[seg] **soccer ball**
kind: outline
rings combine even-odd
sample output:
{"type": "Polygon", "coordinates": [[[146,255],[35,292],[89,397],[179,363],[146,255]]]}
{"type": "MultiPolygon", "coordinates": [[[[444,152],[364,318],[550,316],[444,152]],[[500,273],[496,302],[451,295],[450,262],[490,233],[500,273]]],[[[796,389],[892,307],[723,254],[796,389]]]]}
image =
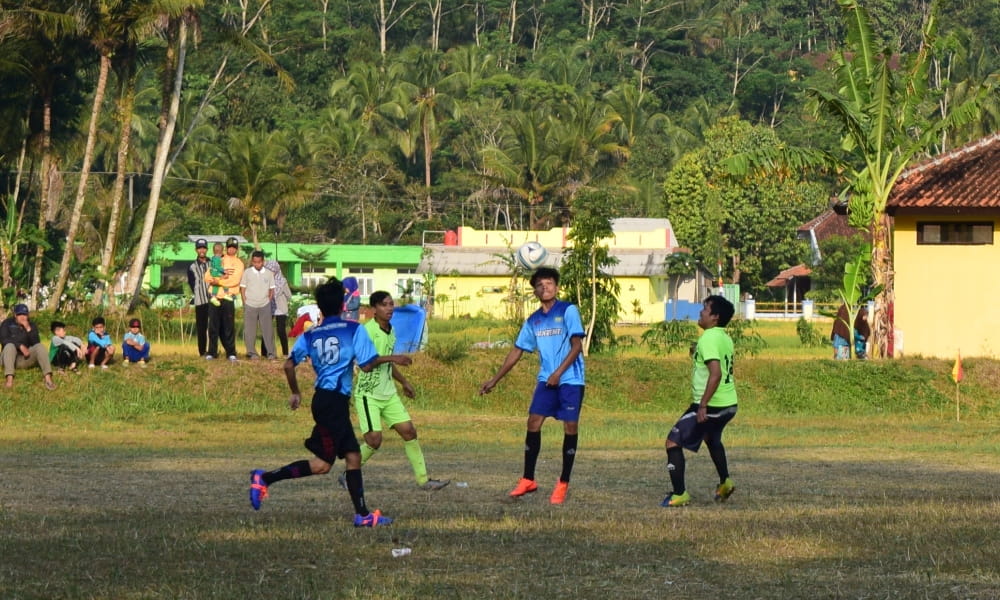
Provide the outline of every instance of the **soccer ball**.
{"type": "Polygon", "coordinates": [[[536,241],[531,241],[522,245],[517,251],[514,256],[516,261],[519,266],[526,270],[533,270],[543,265],[548,256],[548,252],[546,248],[536,241]]]}

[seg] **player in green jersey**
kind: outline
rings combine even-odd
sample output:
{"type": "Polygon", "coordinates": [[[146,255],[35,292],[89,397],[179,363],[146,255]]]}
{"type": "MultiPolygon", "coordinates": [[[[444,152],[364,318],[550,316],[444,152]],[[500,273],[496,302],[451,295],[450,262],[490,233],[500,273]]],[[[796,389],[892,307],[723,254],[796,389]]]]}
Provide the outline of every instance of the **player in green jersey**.
{"type": "MultiPolygon", "coordinates": [[[[448,485],[449,480],[429,479],[423,453],[417,437],[417,431],[397,391],[396,381],[402,386],[403,393],[409,398],[415,398],[415,390],[395,364],[385,363],[366,373],[361,371],[354,392],[354,399],[360,427],[364,438],[361,448],[362,466],[366,463],[380,447],[383,441],[382,430],[383,421],[387,427],[395,430],[403,440],[404,451],[412,467],[417,485],[426,490],[438,490],[448,485]]],[[[390,322],[395,308],[394,300],[388,292],[376,291],[370,297],[370,305],[374,312],[374,317],[363,324],[380,355],[392,355],[396,339],[390,322]]]]}
{"type": "Polygon", "coordinates": [[[721,296],[708,296],[699,315],[698,325],[704,330],[693,351],[692,403],[671,430],[666,439],[667,466],[673,488],[660,505],[664,507],[677,507],[687,505],[691,499],[685,485],[685,460],[683,448],[696,452],[704,440],[719,475],[720,483],[716,489],[715,501],[725,502],[736,488],[729,474],[725,449],[722,443],[722,434],[725,427],[737,412],[737,397],[733,376],[734,349],[732,340],[724,329],[735,313],[734,305],[721,296]]]}

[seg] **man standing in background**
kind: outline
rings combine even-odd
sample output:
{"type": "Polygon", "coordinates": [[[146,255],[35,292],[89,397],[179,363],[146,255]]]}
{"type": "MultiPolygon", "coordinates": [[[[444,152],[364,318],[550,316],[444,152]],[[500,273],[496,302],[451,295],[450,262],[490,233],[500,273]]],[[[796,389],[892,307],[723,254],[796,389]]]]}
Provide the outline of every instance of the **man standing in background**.
{"type": "Polygon", "coordinates": [[[206,283],[230,289],[234,292],[222,299],[218,306],[209,303],[209,334],[207,359],[215,358],[220,341],[229,360],[237,361],[235,342],[235,290],[238,290],[244,269],[244,265],[237,255],[240,242],[234,237],[230,237],[226,243],[226,253],[223,259],[223,266],[224,274],[220,277],[206,275],[206,283]]]}
{"type": "Polygon", "coordinates": [[[244,309],[244,339],[247,355],[251,360],[260,358],[255,349],[258,327],[261,331],[266,357],[272,360],[276,358],[274,347],[274,337],[272,325],[272,313],[271,302],[274,296],[276,284],[273,272],[264,268],[264,252],[257,250],[251,254],[251,267],[244,271],[240,285],[240,291],[244,309]]]}
{"type": "Polygon", "coordinates": [[[187,273],[188,282],[193,294],[193,303],[195,314],[195,327],[199,356],[206,356],[208,347],[209,309],[209,298],[205,278],[209,265],[207,255],[208,241],[201,237],[195,243],[197,258],[190,266],[187,273]]]}

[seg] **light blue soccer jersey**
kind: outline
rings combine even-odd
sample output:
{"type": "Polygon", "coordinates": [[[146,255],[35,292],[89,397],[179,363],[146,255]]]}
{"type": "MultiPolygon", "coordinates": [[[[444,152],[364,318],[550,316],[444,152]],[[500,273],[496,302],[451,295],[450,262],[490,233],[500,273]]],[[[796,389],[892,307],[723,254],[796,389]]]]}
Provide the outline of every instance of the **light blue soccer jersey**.
{"type": "MultiPolygon", "coordinates": [[[[538,352],[540,360],[540,369],[537,380],[543,382],[547,380],[550,374],[558,368],[570,351],[570,341],[572,337],[584,337],[585,335],[579,311],[575,305],[564,301],[556,301],[547,314],[540,308],[526,319],[515,342],[516,347],[527,352],[538,352]]],[[[585,385],[582,352],[560,377],[560,384],[585,385]]]]}
{"type": "Polygon", "coordinates": [[[326,317],[322,323],[299,336],[293,347],[290,358],[296,366],[308,357],[311,361],[316,374],[315,388],[336,391],[345,395],[351,395],[354,361],[360,366],[364,366],[379,357],[368,333],[361,324],[353,321],[345,321],[337,317],[326,317]]]}

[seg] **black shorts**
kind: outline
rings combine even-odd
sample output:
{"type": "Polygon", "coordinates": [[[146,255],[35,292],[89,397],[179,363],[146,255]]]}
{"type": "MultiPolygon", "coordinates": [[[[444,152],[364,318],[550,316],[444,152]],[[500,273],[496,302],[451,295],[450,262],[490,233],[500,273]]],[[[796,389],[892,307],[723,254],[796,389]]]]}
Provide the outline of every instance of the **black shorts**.
{"type": "Polygon", "coordinates": [[[305,447],[319,458],[332,465],[338,457],[343,458],[348,453],[361,451],[354,432],[349,413],[350,397],[331,390],[317,389],[312,399],[312,413],[315,423],[310,437],[305,440],[305,447]]]}
{"type": "Polygon", "coordinates": [[[708,420],[704,423],[697,423],[697,417],[698,403],[692,403],[680,418],[668,434],[667,439],[691,451],[696,452],[700,449],[702,441],[706,439],[721,439],[722,432],[726,425],[735,417],[737,410],[737,405],[722,407],[707,407],[708,420]]]}

